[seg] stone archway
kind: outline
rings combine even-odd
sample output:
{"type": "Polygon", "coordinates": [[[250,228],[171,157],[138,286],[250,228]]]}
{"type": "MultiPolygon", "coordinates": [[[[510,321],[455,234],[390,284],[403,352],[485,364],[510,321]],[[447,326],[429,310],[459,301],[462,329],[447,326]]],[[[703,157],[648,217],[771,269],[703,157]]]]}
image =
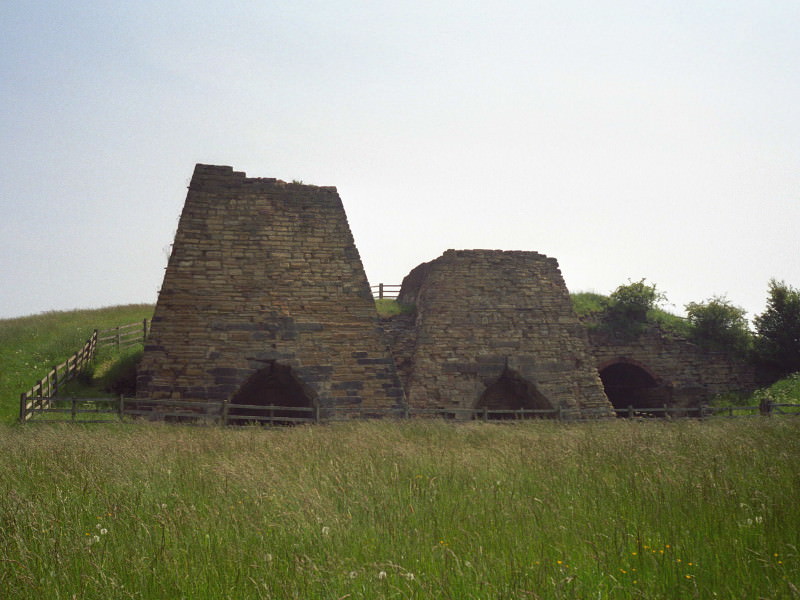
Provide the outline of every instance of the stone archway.
{"type": "MultiPolygon", "coordinates": [[[[501,420],[518,418],[517,413],[500,411],[516,411],[522,409],[545,410],[552,410],[553,407],[546,397],[539,392],[534,385],[512,370],[505,369],[501,376],[488,385],[476,403],[475,408],[484,412],[475,414],[476,419],[485,418],[491,420],[501,420]]],[[[529,415],[523,415],[523,418],[548,417],[552,415],[529,415]]]]}
{"type": "MultiPolygon", "coordinates": [[[[628,361],[616,361],[598,369],[599,374],[606,394],[615,409],[644,409],[659,408],[671,402],[670,394],[668,389],[659,383],[656,377],[644,366],[628,361]]],[[[627,413],[621,412],[618,416],[627,416],[627,413]]]]}
{"type": "Polygon", "coordinates": [[[292,410],[295,406],[299,409],[313,409],[315,405],[313,394],[298,380],[289,366],[273,362],[256,372],[246,380],[230,400],[230,405],[243,405],[247,407],[231,408],[227,411],[230,424],[242,424],[255,422],[284,425],[289,425],[313,419],[315,414],[309,410],[292,410]],[[260,408],[269,406],[287,407],[280,409],[260,408]]]}

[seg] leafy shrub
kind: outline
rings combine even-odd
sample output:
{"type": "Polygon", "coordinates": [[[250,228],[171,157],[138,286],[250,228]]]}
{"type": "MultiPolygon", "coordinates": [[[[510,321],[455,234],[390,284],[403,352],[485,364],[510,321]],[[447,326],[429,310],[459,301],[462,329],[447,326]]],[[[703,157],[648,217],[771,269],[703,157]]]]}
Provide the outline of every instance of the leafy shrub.
{"type": "Polygon", "coordinates": [[[691,328],[690,338],[700,346],[712,349],[733,351],[740,354],[745,354],[751,346],[752,338],[745,315],[747,311],[734,305],[723,296],[716,296],[704,302],[699,303],[691,302],[685,306],[691,328]]]}
{"type": "Polygon", "coordinates": [[[800,291],[782,282],[772,279],[769,283],[769,295],[765,311],[754,319],[757,334],[756,341],[756,350],[759,361],[783,375],[800,370],[800,291]]]}
{"type": "Polygon", "coordinates": [[[647,284],[645,278],[641,280],[617,287],[610,295],[608,304],[603,313],[603,327],[623,337],[635,337],[641,334],[646,328],[649,313],[655,309],[657,304],[666,300],[666,295],[658,291],[655,284],[647,284]]]}

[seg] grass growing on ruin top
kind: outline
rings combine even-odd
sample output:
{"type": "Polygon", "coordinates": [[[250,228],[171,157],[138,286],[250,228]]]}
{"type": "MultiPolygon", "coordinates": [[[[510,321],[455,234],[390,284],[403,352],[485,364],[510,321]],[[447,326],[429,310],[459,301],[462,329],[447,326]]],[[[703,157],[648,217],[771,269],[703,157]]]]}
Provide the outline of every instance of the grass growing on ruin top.
{"type": "Polygon", "coordinates": [[[438,421],[362,422],[272,430],[242,428],[228,429],[155,425],[52,426],[0,427],[0,467],[6,492],[0,495],[0,513],[7,516],[0,531],[0,577],[6,597],[24,600],[46,597],[95,599],[138,598],[531,598],[554,599],[795,598],[800,577],[800,514],[795,505],[799,496],[800,420],[767,418],[677,422],[616,420],[575,425],[533,421],[515,426],[475,423],[456,425],[438,421]]]}
{"type": "MultiPolygon", "coordinates": [[[[591,292],[576,292],[570,294],[573,310],[578,317],[590,327],[596,327],[611,304],[609,296],[591,292]]],[[[687,320],[657,306],[647,312],[647,322],[657,325],[663,330],[685,337],[689,337],[691,333],[691,328],[687,320]]]]}

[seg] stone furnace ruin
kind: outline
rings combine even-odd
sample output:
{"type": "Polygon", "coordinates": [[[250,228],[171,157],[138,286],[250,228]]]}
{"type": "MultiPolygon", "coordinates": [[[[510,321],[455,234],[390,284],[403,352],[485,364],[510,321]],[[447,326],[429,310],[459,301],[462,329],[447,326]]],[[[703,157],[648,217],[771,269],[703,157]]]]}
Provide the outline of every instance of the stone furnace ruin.
{"type": "Polygon", "coordinates": [[[275,179],[249,178],[229,167],[197,165],[190,184],[137,379],[138,398],[189,400],[223,400],[234,404],[317,407],[323,411],[349,407],[401,411],[405,404],[403,391],[382,333],[377,324],[375,307],[367,279],[336,189],[283,182],[275,179]]]}
{"type": "Polygon", "coordinates": [[[573,312],[569,295],[555,259],[534,252],[478,250],[448,250],[440,258],[417,267],[404,279],[398,301],[416,306],[415,317],[399,335],[411,338],[404,344],[392,344],[403,378],[409,404],[415,407],[434,408],[506,410],[526,409],[561,410],[575,416],[611,416],[610,407],[588,348],[586,331],[573,312]]]}
{"type": "Polygon", "coordinates": [[[263,416],[262,406],[282,406],[288,419],[314,412],[319,418],[398,415],[428,411],[463,419],[493,412],[495,418],[511,417],[518,409],[576,417],[613,417],[615,408],[697,404],[712,394],[742,383],[736,379],[736,365],[718,357],[714,363],[683,340],[676,345],[660,335],[632,343],[599,338],[576,318],[556,260],[534,252],[487,250],[451,250],[411,271],[403,282],[398,301],[415,307],[415,313],[381,321],[336,188],[249,177],[226,166],[197,165],[189,187],[138,375],[136,396],[143,404],[146,399],[214,403],[242,421],[263,416]]]}

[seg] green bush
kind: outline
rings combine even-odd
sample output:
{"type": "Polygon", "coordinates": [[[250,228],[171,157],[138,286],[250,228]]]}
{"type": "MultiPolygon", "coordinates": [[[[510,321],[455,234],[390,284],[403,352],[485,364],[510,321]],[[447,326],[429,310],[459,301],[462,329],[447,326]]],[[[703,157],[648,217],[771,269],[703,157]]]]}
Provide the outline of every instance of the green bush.
{"type": "Polygon", "coordinates": [[[759,361],[779,374],[784,375],[800,370],[800,291],[782,282],[772,279],[769,283],[769,295],[765,311],[754,319],[757,334],[756,341],[756,351],[759,361]]]}
{"type": "Polygon", "coordinates": [[[691,302],[685,306],[691,328],[690,333],[691,340],[703,347],[718,350],[726,350],[735,352],[739,354],[745,354],[751,346],[752,338],[745,315],[747,311],[734,305],[723,296],[716,296],[704,302],[699,303],[691,302]]]}
{"type": "Polygon", "coordinates": [[[635,337],[641,334],[646,328],[648,321],[649,314],[656,309],[657,304],[666,300],[666,295],[658,291],[655,284],[647,284],[645,278],[638,281],[619,286],[609,297],[609,302],[602,315],[602,327],[622,337],[635,337]]]}

